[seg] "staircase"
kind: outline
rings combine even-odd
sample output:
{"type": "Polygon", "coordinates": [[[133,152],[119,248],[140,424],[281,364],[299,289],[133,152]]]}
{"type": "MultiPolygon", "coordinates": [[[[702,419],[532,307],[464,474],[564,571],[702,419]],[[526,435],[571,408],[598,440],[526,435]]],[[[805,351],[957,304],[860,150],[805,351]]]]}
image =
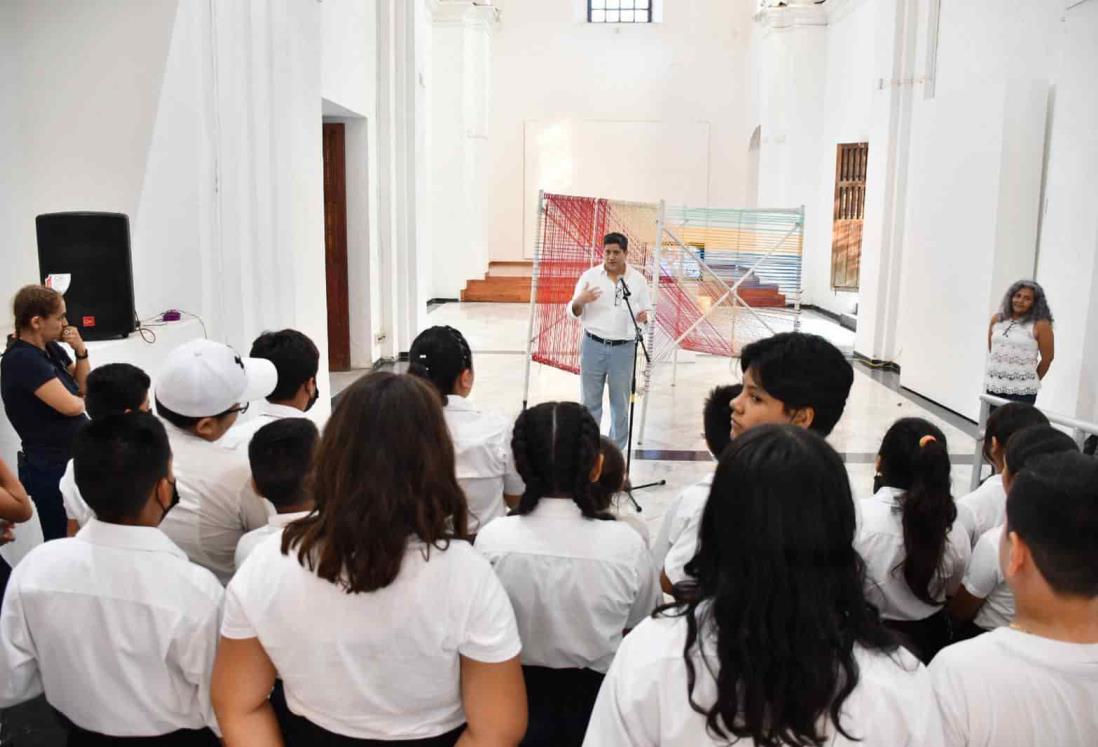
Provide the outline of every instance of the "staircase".
{"type": "Polygon", "coordinates": [[[488,272],[482,280],[478,279],[470,280],[461,294],[461,302],[496,302],[529,303],[530,299],[532,278],[532,260],[518,260],[516,261],[490,261],[488,272]]]}

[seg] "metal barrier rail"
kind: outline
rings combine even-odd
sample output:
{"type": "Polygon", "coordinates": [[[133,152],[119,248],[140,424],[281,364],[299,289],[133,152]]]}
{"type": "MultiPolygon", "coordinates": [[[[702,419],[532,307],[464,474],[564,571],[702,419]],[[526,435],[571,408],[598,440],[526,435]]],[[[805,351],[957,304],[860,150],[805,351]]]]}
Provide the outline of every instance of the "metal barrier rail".
{"type": "MultiPolygon", "coordinates": [[[[984,457],[984,444],[987,421],[992,407],[997,407],[1009,404],[1009,400],[984,393],[979,396],[981,401],[978,436],[976,440],[972,474],[970,481],[970,490],[974,490],[980,485],[983,467],[987,463],[984,457]]],[[[1098,435],[1098,423],[1090,423],[1073,418],[1042,410],[1051,423],[1067,429],[1081,449],[1088,435],[1098,435]]]]}

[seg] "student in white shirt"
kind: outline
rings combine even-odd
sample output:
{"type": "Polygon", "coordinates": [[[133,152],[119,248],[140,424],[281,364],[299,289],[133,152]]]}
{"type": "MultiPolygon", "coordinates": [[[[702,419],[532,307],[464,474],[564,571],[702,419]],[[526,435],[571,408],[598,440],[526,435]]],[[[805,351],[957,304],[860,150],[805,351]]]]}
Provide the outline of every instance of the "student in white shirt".
{"type": "Polygon", "coordinates": [[[277,383],[273,391],[264,399],[254,403],[247,420],[236,422],[221,440],[221,445],[247,452],[249,441],[256,431],[268,423],[281,418],[299,417],[313,408],[320,396],[317,378],[319,367],[319,352],[314,342],[302,332],[292,329],[286,329],[276,332],[264,332],[252,343],[250,358],[270,360],[277,373],[277,383]]]}
{"type": "Polygon", "coordinates": [[[628,407],[635,350],[636,328],[630,315],[630,308],[639,326],[647,323],[652,310],[647,280],[642,273],[627,263],[628,237],[613,231],[603,238],[603,263],[585,271],[578,280],[572,298],[567,305],[567,314],[580,322],[583,329],[580,352],[581,397],[597,424],[601,424],[603,396],[604,389],[608,388],[611,413],[610,437],[622,451],[626,451],[628,434],[628,407]]]}
{"type": "Polygon", "coordinates": [[[489,559],[512,602],[523,642],[522,660],[529,706],[529,728],[523,744],[528,747],[567,747],[580,744],[598,688],[624,633],[649,615],[660,600],[651,557],[641,536],[596,506],[591,484],[598,479],[602,464],[597,423],[582,405],[572,402],[548,402],[523,411],[515,422],[513,443],[516,465],[527,487],[513,514],[482,528],[475,546],[489,559]]]}
{"type": "Polygon", "coordinates": [[[950,640],[950,627],[943,606],[959,587],[972,550],[965,529],[956,521],[957,511],[950,489],[950,463],[946,438],[940,429],[922,418],[902,418],[893,424],[884,437],[878,453],[874,496],[861,501],[861,527],[855,546],[867,564],[867,595],[878,607],[886,623],[925,664],[950,640]]]}
{"type": "MultiPolygon", "coordinates": [[[[949,611],[954,620],[955,638],[968,638],[998,627],[1009,625],[1015,610],[1013,594],[1005,581],[999,560],[999,551],[1004,527],[1000,525],[986,531],[977,541],[960,588],[949,604],[949,611]]],[[[1078,446],[1070,436],[1049,425],[1034,425],[1020,430],[1010,437],[1003,459],[1002,479],[1005,490],[1009,493],[1015,475],[1019,474],[1032,459],[1041,455],[1068,452],[1078,452],[1078,446]]]]}
{"type": "Polygon", "coordinates": [[[961,747],[1028,747],[1035,744],[1062,747],[1091,747],[1098,736],[1098,493],[1098,460],[1074,452],[1037,456],[1016,476],[1007,499],[1007,517],[1000,554],[1004,574],[1015,595],[1016,611],[1013,624],[944,649],[929,667],[937,701],[945,726],[945,745],[961,747]]]}
{"type": "Polygon", "coordinates": [[[624,523],[636,531],[644,541],[646,546],[651,550],[651,538],[647,523],[638,514],[629,501],[625,459],[617,445],[606,436],[601,436],[599,445],[602,462],[602,467],[599,478],[592,485],[592,496],[596,510],[610,513],[615,519],[624,523]]]}
{"type": "Polygon", "coordinates": [[[235,565],[238,570],[252,551],[268,537],[281,534],[287,525],[308,515],[315,507],[315,502],[305,488],[306,477],[311,467],[319,435],[316,425],[309,419],[299,417],[274,420],[261,427],[250,440],[248,452],[254,491],[273,505],[277,513],[270,517],[266,526],[250,531],[241,538],[235,551],[235,565]]]}
{"type": "Polygon", "coordinates": [[[1027,427],[1050,424],[1047,418],[1040,410],[1026,403],[1010,403],[994,410],[990,415],[985,427],[984,456],[992,465],[995,473],[985,481],[974,491],[957,499],[958,521],[969,534],[970,542],[974,546],[981,535],[993,528],[1002,524],[1005,519],[1006,492],[1003,483],[1004,460],[1008,442],[1015,433],[1027,427]]]}
{"type": "Polygon", "coordinates": [[[525,698],[518,656],[521,647],[510,602],[490,566],[466,541],[467,508],[454,474],[453,453],[437,393],[416,377],[374,372],[347,388],[326,426],[317,451],[311,486],[317,510],[264,541],[248,558],[229,585],[211,695],[228,747],[282,745],[279,721],[287,746],[358,744],[367,739],[430,747],[457,744],[517,745],[526,726],[525,698]],[[284,703],[267,702],[277,675],[284,684],[284,703]]]}
{"type": "MultiPolygon", "coordinates": [[[[32,502],[16,475],[1,458],[0,461],[0,546],[14,540],[14,525],[28,521],[34,514],[32,502]]],[[[0,558],[0,563],[5,562],[0,558]]]]}
{"type": "Polygon", "coordinates": [[[736,438],[722,454],[704,512],[690,593],[639,625],[622,644],[602,686],[584,742],[585,747],[689,747],[735,743],[743,746],[790,744],[939,746],[942,728],[924,667],[896,644],[863,594],[864,565],[853,548],[855,520],[847,474],[840,458],[819,435],[787,425],[764,425],[736,438]]]}
{"type": "Polygon", "coordinates": [[[439,392],[444,408],[444,415],[454,447],[457,479],[466,496],[469,510],[469,531],[473,536],[487,523],[506,514],[510,507],[515,506],[525,487],[515,469],[511,449],[511,422],[499,415],[479,410],[468,399],[475,382],[471,349],[460,331],[450,326],[435,326],[423,331],[415,338],[409,351],[409,372],[426,380],[439,392]]]}
{"type": "Polygon", "coordinates": [[[130,738],[140,745],[219,745],[208,691],[224,591],[210,572],[195,565],[156,527],[177,501],[168,441],[162,424],[149,413],[133,413],[94,419],[75,436],[73,450],[77,485],[96,515],[73,537],[50,542],[33,549],[13,572],[0,614],[0,708],[44,694],[51,706],[61,713],[70,727],[69,746],[115,744],[114,738],[130,738]]]}
{"type": "MultiPolygon", "coordinates": [[[[135,411],[150,412],[149,397],[150,380],[148,375],[138,367],[125,363],[110,363],[94,369],[88,374],[85,399],[86,413],[92,419],[135,411]]],[[[68,536],[72,536],[95,515],[81,497],[75,482],[73,462],[70,458],[59,485],[68,522],[68,536]]]]}
{"type": "Polygon", "coordinates": [[[179,484],[181,503],[165,520],[161,529],[197,564],[212,570],[225,585],[235,570],[234,555],[238,542],[246,532],[264,526],[273,508],[252,490],[247,455],[218,443],[251,401],[262,398],[274,390],[277,374],[271,361],[240,357],[231,347],[204,339],[188,342],[169,353],[157,383],[155,395],[156,413],[164,420],[174,458],[174,468],[179,484]]]}
{"type": "MultiPolygon", "coordinates": [[[[698,530],[702,514],[712,483],[713,475],[711,471],[700,481],[686,489],[675,498],[667,509],[653,553],[660,571],[661,589],[668,594],[673,594],[673,585],[686,579],[685,566],[696,555],[698,530]]],[[[731,441],[731,423],[729,412],[730,404],[743,392],[743,385],[736,384],[715,387],[709,394],[703,406],[703,433],[710,454],[717,459],[731,441]]]]}

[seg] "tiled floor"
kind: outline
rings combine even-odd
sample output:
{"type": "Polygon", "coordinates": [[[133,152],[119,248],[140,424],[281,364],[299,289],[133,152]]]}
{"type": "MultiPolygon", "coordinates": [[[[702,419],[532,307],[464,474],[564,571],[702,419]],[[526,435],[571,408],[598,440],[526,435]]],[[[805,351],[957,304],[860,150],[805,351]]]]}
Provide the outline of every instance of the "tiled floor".
{"type": "MultiPolygon", "coordinates": [[[[708,389],[720,383],[741,380],[737,362],[709,355],[680,351],[676,375],[670,363],[658,364],[654,370],[644,431],[635,448],[641,449],[633,464],[632,479],[635,484],[666,479],[668,484],[635,494],[652,531],[657,532],[666,506],[677,492],[701,478],[713,466],[711,461],[692,461],[689,454],[649,453],[662,451],[705,452],[701,421],[701,407],[708,389]]],[[[974,449],[973,428],[956,417],[944,416],[878,380],[860,365],[855,365],[855,381],[844,415],[829,440],[844,456],[856,496],[871,492],[874,458],[882,436],[895,419],[906,416],[926,417],[940,426],[946,434],[954,461],[954,483],[957,494],[966,492],[974,449]]],[[[449,324],[464,332],[473,351],[476,379],[471,399],[481,407],[514,417],[522,410],[528,306],[524,304],[449,303],[439,306],[429,314],[430,324],[449,324]]],[[[579,399],[578,376],[539,364],[531,364],[528,400],[531,405],[552,399],[579,399]]],[[[849,353],[853,343],[853,333],[819,314],[805,312],[801,329],[823,335],[849,353]]],[[[608,428],[609,408],[604,406],[604,428],[608,428]]],[[[637,406],[638,430],[641,407],[637,406]]]]}

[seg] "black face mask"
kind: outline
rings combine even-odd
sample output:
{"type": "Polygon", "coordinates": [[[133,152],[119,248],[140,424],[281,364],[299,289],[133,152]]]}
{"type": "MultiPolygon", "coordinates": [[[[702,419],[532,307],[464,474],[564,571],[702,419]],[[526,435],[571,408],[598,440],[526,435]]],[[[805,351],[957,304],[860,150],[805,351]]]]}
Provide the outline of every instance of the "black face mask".
{"type": "Polygon", "coordinates": [[[873,493],[876,494],[883,486],[883,476],[879,473],[874,476],[873,485],[873,493]]]}
{"type": "Polygon", "coordinates": [[[172,487],[172,497],[168,507],[163,509],[162,510],[161,522],[165,518],[169,511],[180,503],[180,497],[177,485],[177,480],[173,480],[171,483],[172,487]]]}
{"type": "Polygon", "coordinates": [[[311,410],[318,400],[320,396],[319,389],[319,385],[314,385],[314,391],[310,400],[308,404],[305,408],[305,412],[311,410]]]}

